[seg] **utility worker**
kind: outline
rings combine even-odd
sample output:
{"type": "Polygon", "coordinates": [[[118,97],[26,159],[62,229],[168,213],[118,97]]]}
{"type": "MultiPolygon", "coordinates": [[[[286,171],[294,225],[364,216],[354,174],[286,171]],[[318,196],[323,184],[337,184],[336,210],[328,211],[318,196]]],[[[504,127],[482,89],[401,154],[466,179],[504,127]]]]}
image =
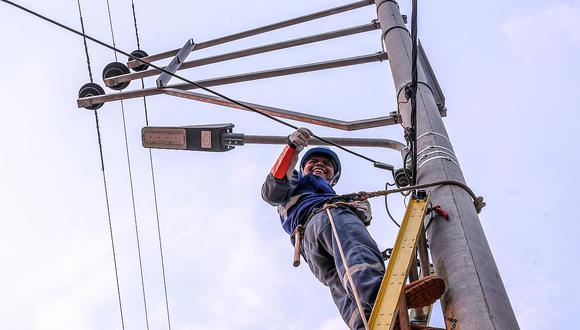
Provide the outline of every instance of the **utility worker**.
{"type": "MultiPolygon", "coordinates": [[[[350,329],[356,330],[365,329],[350,286],[346,275],[346,267],[350,269],[350,273],[366,318],[369,319],[385,270],[382,255],[366,228],[372,219],[369,201],[351,203],[349,206],[341,206],[330,209],[346,260],[346,266],[344,265],[326,212],[322,206],[336,195],[333,187],[338,181],[341,174],[341,163],[335,152],[328,148],[320,147],[309,149],[302,158],[298,172],[294,169],[298,161],[298,154],[307,146],[312,134],[307,128],[300,128],[288,136],[288,142],[262,186],[262,198],[271,205],[277,206],[282,226],[287,233],[291,235],[298,229],[304,228],[301,254],[318,280],[329,288],[333,299],[343,319],[350,329]]],[[[409,307],[422,307],[432,303],[441,296],[445,287],[443,280],[436,277],[428,277],[406,286],[407,303],[409,307]]],[[[430,329],[415,326],[413,329],[430,329]]]]}

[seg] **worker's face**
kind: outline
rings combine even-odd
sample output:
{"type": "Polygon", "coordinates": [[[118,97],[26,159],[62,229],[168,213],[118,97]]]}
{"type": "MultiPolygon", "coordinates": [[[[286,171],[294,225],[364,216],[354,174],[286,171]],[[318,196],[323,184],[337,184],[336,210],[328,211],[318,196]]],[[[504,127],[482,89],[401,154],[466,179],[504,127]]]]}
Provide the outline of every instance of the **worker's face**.
{"type": "Polygon", "coordinates": [[[321,177],[328,181],[332,179],[334,175],[334,168],[332,163],[330,159],[324,156],[320,155],[315,155],[309,158],[304,167],[304,173],[305,175],[309,174],[313,174],[321,177]]]}

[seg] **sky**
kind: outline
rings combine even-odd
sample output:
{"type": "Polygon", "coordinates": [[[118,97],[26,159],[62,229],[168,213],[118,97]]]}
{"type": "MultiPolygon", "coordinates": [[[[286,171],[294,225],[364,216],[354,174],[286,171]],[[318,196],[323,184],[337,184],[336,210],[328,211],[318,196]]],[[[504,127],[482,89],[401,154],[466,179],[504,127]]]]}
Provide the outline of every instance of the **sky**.
{"type": "MultiPolygon", "coordinates": [[[[479,216],[521,329],[549,329],[569,327],[580,287],[571,275],[580,271],[576,195],[580,157],[575,146],[579,138],[580,74],[580,1],[522,1],[506,0],[499,5],[485,2],[419,1],[419,35],[445,95],[448,114],[444,121],[468,185],[488,203],[479,216]]],[[[0,91],[0,265],[0,329],[122,329],[102,173],[93,111],[76,108],[77,89],[89,80],[82,39],[1,2],[0,27],[2,39],[0,91]]],[[[274,209],[261,200],[259,190],[282,146],[245,145],[224,154],[160,150],[152,152],[170,314],[172,329],[346,329],[327,291],[305,267],[291,267],[292,248],[274,209]]],[[[136,234],[139,238],[149,329],[168,328],[149,152],[141,146],[140,129],[146,125],[142,99],[105,104],[98,112],[125,329],[147,329],[136,234]],[[135,206],[131,197],[132,180],[135,206]]],[[[383,116],[397,108],[388,62],[376,63],[219,87],[215,90],[236,99],[346,120],[383,116]]],[[[136,1],[135,6],[142,49],[152,54],[181,47],[188,38],[203,41],[348,3],[330,0],[281,2],[267,1],[136,1]]],[[[381,49],[379,31],[182,71],[183,76],[194,80],[375,53],[381,49]]],[[[287,135],[293,130],[255,114],[166,96],[147,97],[149,125],[170,126],[234,122],[236,132],[255,135],[287,135]]],[[[188,60],[371,22],[376,16],[373,6],[191,53],[188,60]]],[[[391,175],[341,151],[343,174],[336,190],[341,193],[380,190],[391,175]]],[[[130,0],[110,1],[116,46],[129,52],[137,48],[130,0]]],[[[80,28],[77,1],[20,0],[21,4],[75,28],[80,28]]],[[[108,43],[112,41],[106,1],[81,1],[86,32],[108,43]]],[[[397,228],[387,219],[382,198],[371,201],[375,218],[369,229],[381,249],[393,246],[397,228]]],[[[346,132],[305,124],[319,136],[403,138],[400,126],[346,132]]],[[[96,82],[101,84],[101,69],[114,60],[114,52],[89,42],[91,66],[96,82]]],[[[401,167],[400,155],[388,149],[356,148],[359,153],[401,167]]],[[[401,197],[389,197],[389,206],[399,220],[405,211],[401,197]]],[[[400,1],[401,12],[410,16],[410,1],[400,1]]],[[[442,316],[435,311],[432,324],[443,326],[442,316]]],[[[145,86],[154,86],[154,78],[147,78],[145,86]]],[[[141,88],[135,81],[127,89],[141,88]]]]}

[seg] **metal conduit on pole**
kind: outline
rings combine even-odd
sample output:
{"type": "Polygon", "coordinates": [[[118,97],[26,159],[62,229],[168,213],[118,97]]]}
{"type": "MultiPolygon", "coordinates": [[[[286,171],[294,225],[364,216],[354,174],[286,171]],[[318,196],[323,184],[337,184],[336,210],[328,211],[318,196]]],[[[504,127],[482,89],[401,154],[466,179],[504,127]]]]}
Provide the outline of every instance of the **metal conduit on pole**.
{"type": "MultiPolygon", "coordinates": [[[[432,190],[433,203],[440,206],[449,212],[450,221],[434,221],[427,232],[434,264],[437,274],[445,279],[448,287],[441,301],[446,325],[448,329],[520,329],[495,262],[470,196],[460,188],[452,186],[442,186],[432,190]]],[[[412,42],[396,2],[391,0],[377,1],[377,13],[383,33],[383,40],[386,51],[389,55],[389,62],[394,83],[400,101],[406,101],[404,88],[411,80],[411,57],[412,42]]],[[[417,145],[419,151],[429,146],[440,146],[453,150],[431,91],[422,82],[427,82],[423,69],[419,66],[417,100],[417,145]],[[424,134],[431,132],[437,134],[424,134]]],[[[457,164],[441,158],[424,164],[418,172],[417,184],[447,180],[465,182],[461,170],[457,164]]],[[[406,127],[410,127],[410,104],[401,104],[400,110],[403,122],[406,127]]]]}

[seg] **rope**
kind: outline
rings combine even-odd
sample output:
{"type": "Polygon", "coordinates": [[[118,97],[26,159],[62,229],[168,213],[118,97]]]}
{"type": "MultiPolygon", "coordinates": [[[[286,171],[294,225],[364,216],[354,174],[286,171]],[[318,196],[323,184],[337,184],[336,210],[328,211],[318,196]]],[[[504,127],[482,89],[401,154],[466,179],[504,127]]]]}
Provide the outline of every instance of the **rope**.
{"type": "MultiPolygon", "coordinates": [[[[164,257],[163,252],[162,237],[160,227],[160,223],[158,203],[155,175],[153,163],[152,150],[148,148],[152,182],[155,212],[158,236],[163,282],[165,301],[168,329],[171,330],[171,326],[167,287],[164,257]]],[[[141,49],[135,7],[134,1],[131,0],[133,18],[134,24],[137,49],[141,49]]],[[[143,97],[143,103],[146,126],[149,126],[148,111],[146,97],[143,97]]],[[[141,78],[141,84],[143,90],[145,87],[143,78],[141,78]]]]}
{"type": "Polygon", "coordinates": [[[337,245],[345,270],[347,278],[352,290],[356,305],[363,323],[365,330],[369,330],[369,326],[361,303],[357,288],[354,284],[350,267],[348,265],[342,246],[340,238],[337,232],[335,223],[330,209],[335,207],[339,205],[349,205],[348,203],[340,202],[336,202],[331,204],[325,204],[324,208],[327,213],[337,245]]]}
{"type": "Polygon", "coordinates": [[[474,203],[477,214],[481,213],[482,208],[486,206],[482,196],[476,196],[474,192],[465,184],[458,181],[448,180],[441,181],[430,183],[416,185],[400,188],[389,190],[389,189],[370,192],[361,192],[342,195],[337,196],[332,200],[358,200],[362,201],[367,199],[382,196],[386,196],[390,194],[397,193],[414,190],[427,188],[437,186],[447,185],[451,185],[459,187],[466,191],[471,197],[474,203]]]}
{"type": "MultiPolygon", "coordinates": [[[[95,122],[100,159],[106,205],[109,229],[112,251],[113,260],[117,292],[119,307],[122,329],[125,330],[124,322],[124,318],[122,306],[122,299],[121,297],[117,263],[113,232],[109,198],[103,154],[103,150],[100,129],[98,114],[98,110],[95,110],[95,122]]],[[[86,38],[84,38],[84,46],[87,62],[88,72],[90,81],[93,82],[92,70],[91,69],[89,53],[86,38]]],[[[77,3],[82,31],[85,31],[80,0],[77,0],[77,3]]]]}
{"type": "MultiPolygon", "coordinates": [[[[261,111],[255,108],[243,103],[230,98],[214,90],[196,83],[177,74],[170,72],[163,68],[136,57],[128,53],[108,44],[74,29],[20,5],[8,0],[0,0],[1,1],[28,13],[70,32],[86,38],[104,47],[108,48],[143,64],[149,65],[151,67],[194,86],[198,88],[239,106],[250,111],[254,112],[288,127],[295,129],[298,129],[299,127],[261,111]]],[[[355,156],[371,162],[376,167],[391,170],[391,166],[375,160],[317,135],[313,134],[312,136],[330,145],[342,150],[355,156]]]]}
{"type": "MultiPolygon", "coordinates": [[[[140,242],[135,198],[131,164],[128,141],[125,111],[122,99],[120,103],[121,105],[122,118],[124,133],[125,146],[128,171],[132,206],[136,239],[138,255],[142,292],[145,316],[146,326],[147,330],[149,330],[148,310],[147,305],[145,289],[140,242]]],[[[116,48],[116,43],[109,0],[106,0],[109,24],[113,47],[116,48]]],[[[114,49],[114,55],[115,61],[118,61],[117,53],[114,49]]]]}

